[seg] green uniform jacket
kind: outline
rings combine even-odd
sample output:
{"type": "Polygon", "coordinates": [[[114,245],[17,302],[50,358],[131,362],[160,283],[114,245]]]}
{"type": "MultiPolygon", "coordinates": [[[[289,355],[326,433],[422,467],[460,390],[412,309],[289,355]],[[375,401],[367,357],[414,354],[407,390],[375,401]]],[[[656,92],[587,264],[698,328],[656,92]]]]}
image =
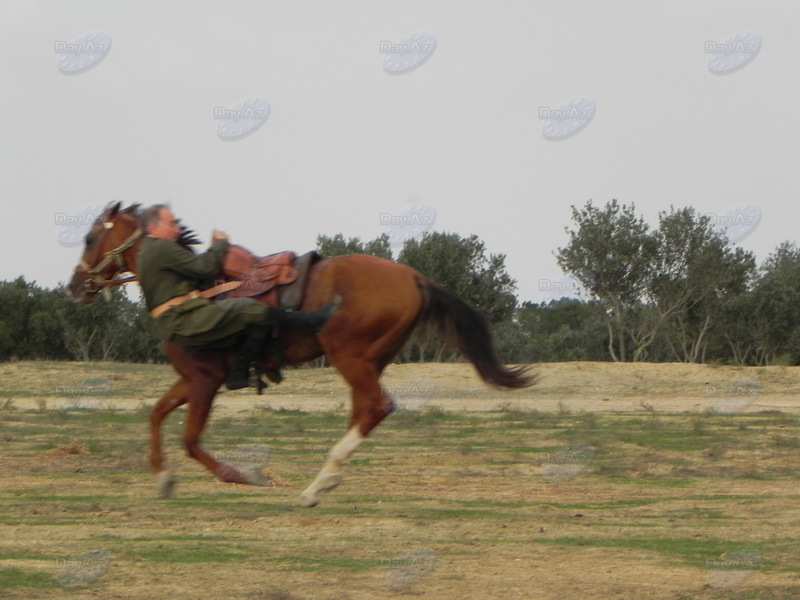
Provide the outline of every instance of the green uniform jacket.
{"type": "MultiPolygon", "coordinates": [[[[196,298],[184,302],[164,312],[156,321],[158,332],[166,340],[172,340],[187,349],[205,348],[210,349],[227,347],[235,343],[246,328],[263,326],[267,306],[249,299],[239,298],[214,302],[208,299],[196,298]]],[[[137,255],[139,282],[143,292],[147,309],[151,310],[170,299],[197,289],[200,282],[212,278],[221,271],[222,261],[229,244],[224,240],[217,241],[205,253],[197,255],[175,242],[165,239],[146,236],[143,240],[137,255]]]]}

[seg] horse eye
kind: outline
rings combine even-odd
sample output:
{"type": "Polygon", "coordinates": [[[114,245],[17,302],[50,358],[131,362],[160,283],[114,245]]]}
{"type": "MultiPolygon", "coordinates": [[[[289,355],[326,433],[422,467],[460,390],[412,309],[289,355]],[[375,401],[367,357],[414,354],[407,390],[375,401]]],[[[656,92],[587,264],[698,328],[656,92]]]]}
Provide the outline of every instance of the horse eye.
{"type": "Polygon", "coordinates": [[[94,242],[94,238],[91,234],[87,234],[85,238],[85,243],[87,247],[91,246],[94,242]]]}

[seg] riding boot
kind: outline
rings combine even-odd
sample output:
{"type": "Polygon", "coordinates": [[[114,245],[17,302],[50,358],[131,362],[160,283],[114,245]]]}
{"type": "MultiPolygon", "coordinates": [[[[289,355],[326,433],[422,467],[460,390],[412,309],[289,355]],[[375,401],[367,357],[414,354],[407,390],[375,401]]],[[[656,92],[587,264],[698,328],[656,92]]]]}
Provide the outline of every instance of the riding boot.
{"type": "Polygon", "coordinates": [[[229,390],[233,390],[245,388],[250,386],[250,367],[257,359],[265,338],[261,337],[247,336],[238,349],[234,363],[228,374],[226,381],[226,385],[229,390]]]}
{"type": "Polygon", "coordinates": [[[318,310],[312,311],[295,311],[272,307],[268,309],[266,317],[266,324],[269,326],[280,327],[298,327],[311,329],[318,333],[322,331],[327,323],[336,313],[341,302],[341,296],[336,296],[333,300],[318,310]]]}

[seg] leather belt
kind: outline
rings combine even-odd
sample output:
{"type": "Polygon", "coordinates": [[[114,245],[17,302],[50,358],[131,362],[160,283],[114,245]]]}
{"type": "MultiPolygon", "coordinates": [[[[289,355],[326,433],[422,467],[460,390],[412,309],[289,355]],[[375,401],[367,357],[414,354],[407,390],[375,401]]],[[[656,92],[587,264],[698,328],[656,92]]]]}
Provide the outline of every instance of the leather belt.
{"type": "Polygon", "coordinates": [[[150,314],[155,319],[159,317],[169,309],[191,299],[200,298],[210,298],[215,296],[239,288],[244,282],[242,281],[229,281],[202,291],[194,290],[186,294],[172,298],[151,310],[150,314]]]}

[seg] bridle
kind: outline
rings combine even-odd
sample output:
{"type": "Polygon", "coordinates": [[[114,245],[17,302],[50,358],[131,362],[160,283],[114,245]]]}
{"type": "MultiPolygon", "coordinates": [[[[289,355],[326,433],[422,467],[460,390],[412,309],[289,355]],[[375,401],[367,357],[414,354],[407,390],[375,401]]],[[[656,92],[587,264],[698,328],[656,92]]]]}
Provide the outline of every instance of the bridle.
{"type": "MultiPolygon", "coordinates": [[[[138,281],[138,275],[119,279],[105,279],[101,274],[111,262],[115,262],[118,269],[117,273],[130,272],[125,260],[124,253],[135,245],[144,232],[140,225],[136,230],[117,247],[104,253],[102,259],[93,269],[82,257],[75,271],[90,276],[83,282],[85,293],[97,293],[104,287],[138,281]]],[[[115,225],[113,221],[108,221],[103,224],[104,229],[112,229],[115,225]]]]}

